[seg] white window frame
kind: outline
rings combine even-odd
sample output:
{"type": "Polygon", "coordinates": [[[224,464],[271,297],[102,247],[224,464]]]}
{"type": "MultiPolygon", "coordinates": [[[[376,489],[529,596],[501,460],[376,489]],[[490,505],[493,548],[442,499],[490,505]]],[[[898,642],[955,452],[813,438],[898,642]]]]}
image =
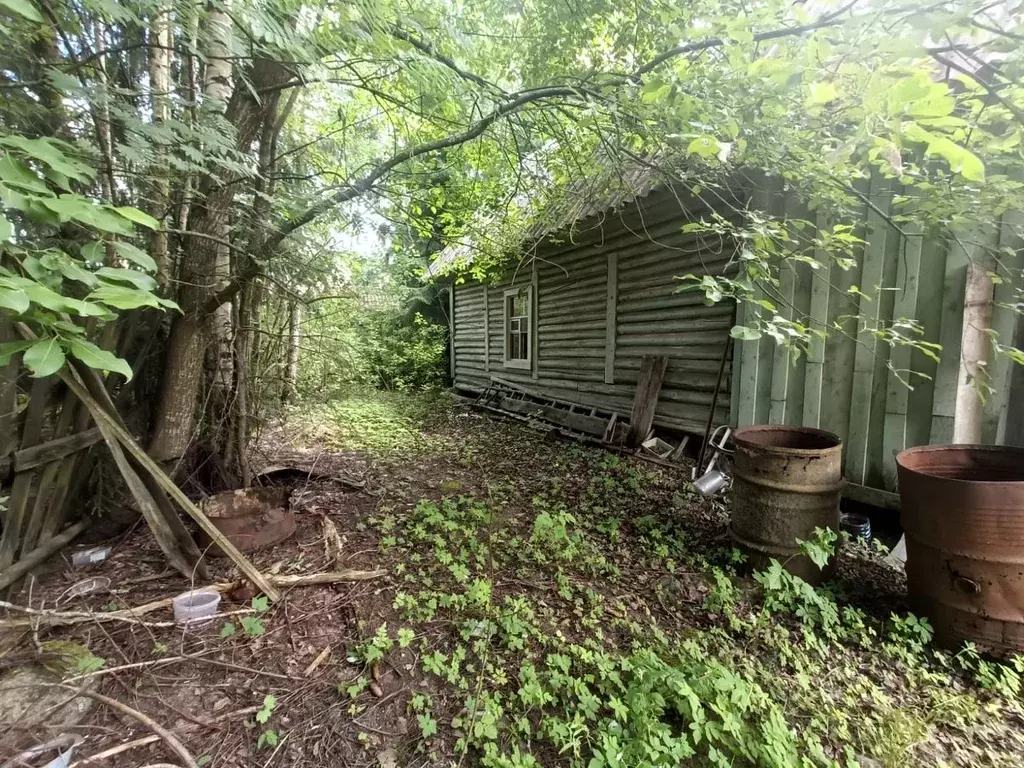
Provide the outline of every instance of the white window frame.
{"type": "Polygon", "coordinates": [[[534,299],[532,286],[523,286],[521,287],[508,289],[503,292],[503,344],[504,348],[503,361],[504,367],[526,370],[532,370],[534,350],[533,340],[534,330],[533,325],[536,314],[534,310],[534,299]],[[525,316],[528,322],[527,339],[527,351],[525,359],[510,359],[510,325],[512,318],[509,313],[510,299],[525,295],[527,300],[527,312],[525,316]]]}

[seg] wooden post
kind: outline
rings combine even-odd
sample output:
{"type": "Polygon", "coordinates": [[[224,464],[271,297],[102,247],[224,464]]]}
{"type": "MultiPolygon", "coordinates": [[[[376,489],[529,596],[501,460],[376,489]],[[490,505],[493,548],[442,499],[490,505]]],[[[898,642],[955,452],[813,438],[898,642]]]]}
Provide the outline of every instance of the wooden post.
{"type": "Polygon", "coordinates": [[[639,378],[631,416],[629,430],[626,437],[626,448],[637,449],[646,437],[652,426],[658,400],[668,361],[667,356],[643,356],[639,378]]]}
{"type": "Polygon", "coordinates": [[[607,258],[606,324],[604,381],[607,384],[614,384],[614,366],[616,346],[617,326],[617,272],[618,258],[616,252],[608,252],[607,258]]]}

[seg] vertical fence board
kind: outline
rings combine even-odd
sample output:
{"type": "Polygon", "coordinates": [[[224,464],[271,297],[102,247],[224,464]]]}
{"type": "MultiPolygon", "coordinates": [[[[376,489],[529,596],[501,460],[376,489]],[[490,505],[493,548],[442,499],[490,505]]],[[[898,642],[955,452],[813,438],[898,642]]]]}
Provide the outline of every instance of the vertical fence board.
{"type": "MultiPolygon", "coordinates": [[[[921,340],[934,344],[940,343],[943,307],[943,293],[945,276],[946,244],[934,231],[926,232],[922,243],[921,260],[918,282],[918,303],[916,316],[925,331],[921,340]]],[[[914,351],[911,356],[912,368],[916,375],[912,383],[914,387],[908,397],[907,446],[928,444],[930,440],[935,385],[938,363],[920,351],[914,351]]]]}
{"type": "Polygon", "coordinates": [[[855,483],[866,484],[869,472],[869,455],[872,424],[870,419],[873,393],[875,389],[876,363],[879,345],[871,331],[882,321],[882,295],[888,226],[883,216],[888,214],[889,202],[888,185],[879,179],[872,183],[869,197],[873,205],[868,205],[866,240],[860,289],[863,294],[860,300],[860,325],[857,335],[857,347],[854,360],[852,401],[846,452],[846,477],[855,483]]]}
{"type": "MultiPolygon", "coordinates": [[[[802,415],[802,422],[805,426],[819,427],[821,423],[825,353],[825,339],[816,337],[811,342],[805,364],[806,369],[802,415]]],[[[821,250],[815,250],[814,257],[823,265],[820,269],[812,272],[809,319],[810,327],[818,332],[827,330],[829,318],[829,304],[832,260],[829,254],[821,250]]],[[[828,225],[823,215],[819,214],[817,218],[817,227],[823,231],[828,225]]]]}
{"type": "Polygon", "coordinates": [[[932,419],[929,442],[933,444],[952,441],[960,361],[959,350],[962,336],[963,304],[965,289],[968,255],[962,246],[954,240],[947,244],[942,299],[942,312],[939,342],[942,346],[941,359],[936,371],[932,413],[932,419]]]}
{"type": "MultiPolygon", "coordinates": [[[[12,485],[8,502],[8,511],[0,541],[0,570],[12,565],[15,561],[24,532],[26,512],[37,473],[33,470],[16,474],[12,485]]],[[[20,448],[32,447],[40,442],[42,429],[49,392],[54,382],[53,376],[33,380],[25,416],[20,448]]]]}
{"type": "MultiPolygon", "coordinates": [[[[896,487],[895,455],[908,446],[908,423],[910,387],[915,383],[911,374],[912,358],[912,348],[901,346],[892,350],[890,360],[892,369],[888,374],[888,389],[885,402],[885,418],[883,430],[883,478],[885,487],[892,490],[896,487]]],[[[903,257],[897,260],[896,294],[892,315],[894,321],[904,318],[913,318],[917,316],[919,282],[923,241],[923,234],[919,226],[908,225],[904,228],[909,237],[899,239],[903,257]]]]}

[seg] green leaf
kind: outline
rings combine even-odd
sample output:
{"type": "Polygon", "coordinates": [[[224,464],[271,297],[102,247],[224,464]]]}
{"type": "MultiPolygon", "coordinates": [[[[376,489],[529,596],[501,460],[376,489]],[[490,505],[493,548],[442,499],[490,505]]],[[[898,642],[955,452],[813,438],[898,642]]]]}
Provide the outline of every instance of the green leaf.
{"type": "Polygon", "coordinates": [[[83,258],[90,262],[103,263],[106,259],[106,249],[103,243],[94,241],[85,245],[80,248],[80,252],[83,258]]]}
{"type": "Polygon", "coordinates": [[[0,287],[0,308],[8,309],[16,314],[21,314],[27,311],[30,306],[30,300],[28,295],[24,290],[0,287]]]}
{"type": "Polygon", "coordinates": [[[152,230],[156,230],[160,229],[160,223],[157,219],[133,207],[119,207],[114,209],[123,217],[148,228],[152,230]]]}
{"type": "Polygon", "coordinates": [[[61,264],[59,268],[63,276],[68,279],[82,283],[91,288],[95,287],[99,283],[95,274],[83,268],[80,264],[73,260],[69,259],[61,264]]]}
{"type": "Polygon", "coordinates": [[[160,303],[157,297],[148,292],[123,286],[106,283],[101,285],[86,297],[90,301],[96,301],[118,309],[128,310],[146,306],[159,307],[160,303]]]}
{"type": "Polygon", "coordinates": [[[743,341],[754,340],[761,338],[762,334],[760,330],[750,327],[737,325],[732,327],[729,334],[735,339],[743,341]]]}
{"type": "Polygon", "coordinates": [[[157,272],[157,265],[154,259],[148,254],[136,247],[128,243],[122,242],[116,242],[113,245],[116,252],[122,257],[150,272],[157,272]]]}
{"type": "Polygon", "coordinates": [[[91,368],[106,371],[116,372],[124,376],[126,381],[130,381],[134,373],[126,361],[82,338],[72,337],[66,340],[70,353],[76,358],[91,368]]]}
{"type": "Polygon", "coordinates": [[[0,179],[7,185],[32,193],[36,193],[47,196],[52,194],[43,182],[23,163],[9,153],[0,158],[0,179]]]}
{"type": "Polygon", "coordinates": [[[687,155],[696,154],[704,159],[708,159],[717,155],[719,151],[719,143],[712,137],[706,135],[695,138],[691,141],[687,148],[687,155]]]}
{"type": "Polygon", "coordinates": [[[133,285],[140,290],[151,292],[156,288],[156,282],[153,278],[146,274],[138,271],[128,269],[108,267],[104,267],[96,271],[95,276],[133,285]]]}
{"type": "Polygon", "coordinates": [[[32,302],[52,311],[57,312],[68,312],[82,316],[109,317],[110,312],[100,306],[76,299],[63,296],[41,284],[28,281],[24,288],[32,302]]]}
{"type": "Polygon", "coordinates": [[[54,337],[37,341],[24,353],[23,360],[24,364],[31,370],[34,377],[39,378],[54,374],[62,368],[65,362],[65,355],[58,340],[54,337]]]}
{"type": "Polygon", "coordinates": [[[0,215],[0,243],[6,242],[12,239],[14,232],[14,227],[4,216],[0,215]]]}
{"type": "Polygon", "coordinates": [[[262,621],[254,617],[246,616],[241,619],[241,624],[244,631],[248,636],[253,637],[262,636],[265,632],[265,627],[262,621]]]}
{"type": "Polygon", "coordinates": [[[27,0],[0,0],[0,6],[7,9],[15,14],[34,22],[43,23],[44,19],[38,10],[27,0]]]}
{"type": "Polygon", "coordinates": [[[30,347],[36,342],[33,341],[23,340],[19,341],[0,343],[0,365],[7,365],[15,354],[22,352],[30,347]]]}
{"type": "Polygon", "coordinates": [[[252,609],[258,613],[262,613],[267,611],[269,607],[269,602],[267,596],[258,596],[252,598],[251,605],[252,609]]]}
{"type": "Polygon", "coordinates": [[[806,103],[810,106],[826,104],[838,98],[839,94],[835,85],[830,82],[815,82],[810,85],[809,90],[809,95],[806,103]]]}
{"type": "Polygon", "coordinates": [[[225,638],[233,636],[236,632],[236,628],[235,624],[231,622],[228,622],[223,625],[221,629],[220,636],[225,638]]]}

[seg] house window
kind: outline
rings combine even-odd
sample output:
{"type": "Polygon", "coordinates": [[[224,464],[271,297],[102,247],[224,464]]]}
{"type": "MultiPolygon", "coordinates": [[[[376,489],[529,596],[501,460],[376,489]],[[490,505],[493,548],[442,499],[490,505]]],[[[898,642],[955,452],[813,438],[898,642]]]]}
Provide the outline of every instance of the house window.
{"type": "Polygon", "coordinates": [[[527,287],[505,291],[504,299],[505,345],[504,366],[509,367],[530,369],[532,348],[531,339],[531,290],[527,287]]]}

